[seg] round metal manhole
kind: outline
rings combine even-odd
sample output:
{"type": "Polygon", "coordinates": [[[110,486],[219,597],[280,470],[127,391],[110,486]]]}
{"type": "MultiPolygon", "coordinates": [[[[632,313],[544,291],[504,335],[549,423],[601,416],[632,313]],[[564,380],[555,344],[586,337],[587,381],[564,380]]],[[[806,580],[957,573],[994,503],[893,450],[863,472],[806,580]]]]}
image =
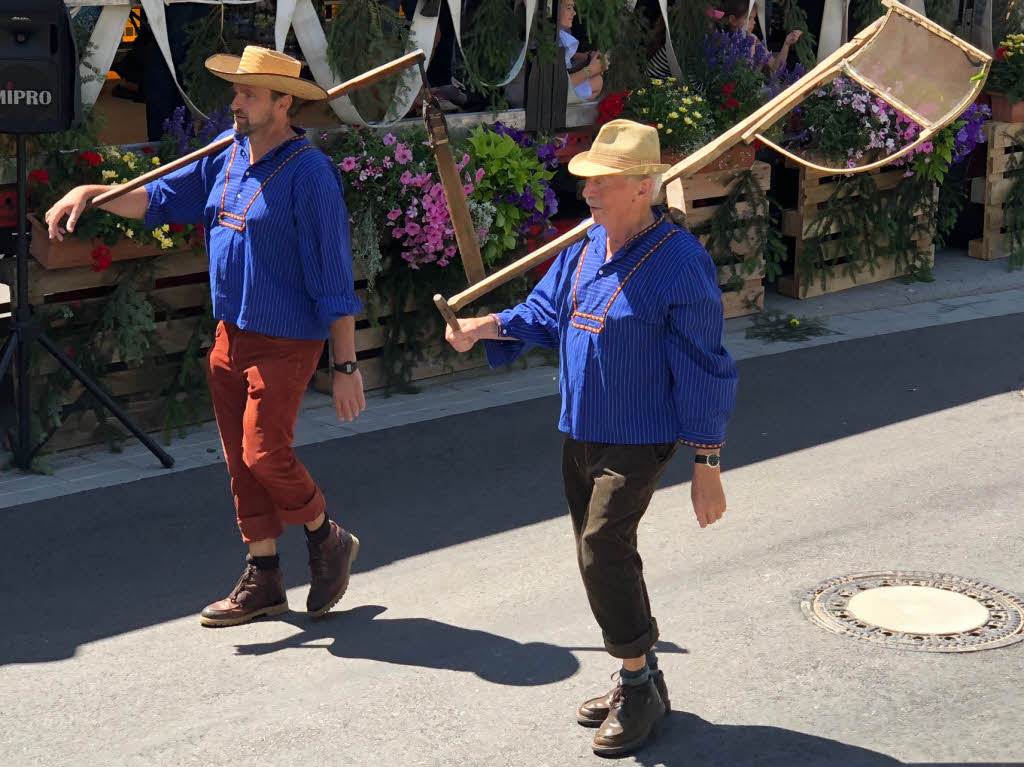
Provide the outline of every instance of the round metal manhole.
{"type": "Polygon", "coordinates": [[[949,574],[900,571],[884,571],[843,576],[831,579],[806,593],[801,602],[802,611],[811,621],[828,630],[860,641],[892,648],[939,652],[965,652],[1000,647],[1024,640],[1024,599],[985,582],[949,574]]]}

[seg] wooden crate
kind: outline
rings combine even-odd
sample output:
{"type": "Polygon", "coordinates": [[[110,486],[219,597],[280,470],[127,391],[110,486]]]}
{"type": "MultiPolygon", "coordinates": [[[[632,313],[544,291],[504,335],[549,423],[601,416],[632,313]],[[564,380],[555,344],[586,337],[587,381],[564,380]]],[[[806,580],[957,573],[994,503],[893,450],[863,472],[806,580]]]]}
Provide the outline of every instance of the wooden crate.
{"type": "MultiPolygon", "coordinates": [[[[153,346],[143,353],[143,365],[126,364],[114,355],[104,371],[97,376],[97,383],[115,398],[125,411],[146,431],[158,431],[164,427],[168,402],[159,394],[179,368],[174,359],[185,350],[204,312],[209,295],[208,264],[205,252],[190,250],[156,256],[151,260],[152,272],[138,278],[137,288],[153,302],[155,311],[153,346]]],[[[68,345],[72,339],[89,340],[89,324],[81,318],[94,314],[113,292],[119,271],[116,264],[104,272],[94,272],[89,266],[50,270],[31,260],[28,265],[29,298],[36,314],[47,316],[54,341],[68,345]],[[63,307],[69,309],[72,316],[65,318],[60,313],[63,307]]],[[[91,412],[72,413],[47,444],[47,449],[65,449],[93,443],[97,417],[91,412]]],[[[48,377],[60,369],[59,362],[37,347],[33,368],[33,402],[37,402],[48,377]]],[[[81,384],[74,381],[66,393],[67,401],[74,401],[83,391],[81,384]]],[[[107,333],[91,339],[92,344],[108,346],[113,342],[107,333]]],[[[13,285],[13,269],[7,268],[0,275],[0,282],[13,285]]],[[[208,408],[200,416],[200,420],[213,417],[208,408]]],[[[125,431],[111,414],[108,422],[125,431]]]]}
{"type": "Polygon", "coordinates": [[[986,176],[973,179],[971,200],[984,206],[982,237],[968,242],[968,252],[971,257],[983,260],[993,260],[1007,257],[1009,246],[1003,207],[1016,176],[1024,173],[1024,123],[987,122],[985,126],[988,146],[986,176]]]}
{"type": "MultiPolygon", "coordinates": [[[[857,265],[852,268],[843,258],[840,248],[830,247],[828,242],[822,247],[825,254],[823,268],[826,273],[824,288],[818,274],[808,284],[799,267],[804,258],[812,223],[816,216],[833,194],[842,177],[834,174],[827,174],[800,166],[799,171],[799,188],[797,209],[782,212],[781,233],[794,241],[794,273],[779,277],[778,290],[781,294],[798,299],[813,297],[890,279],[902,275],[906,272],[898,268],[895,259],[884,259],[873,267],[868,264],[857,265]]],[[[905,170],[898,169],[881,172],[871,171],[879,191],[894,190],[903,182],[905,170]]],[[[933,236],[929,227],[929,234],[918,234],[914,239],[922,258],[922,263],[931,266],[934,262],[934,249],[933,236]]],[[[851,235],[834,226],[828,234],[837,238],[851,235]]],[[[916,220],[923,224],[928,223],[923,210],[919,210],[916,220]]],[[[933,187],[933,199],[937,199],[938,187],[933,187]]]]}
{"type": "MultiPolygon", "coordinates": [[[[726,319],[760,312],[764,306],[764,287],[765,261],[762,253],[754,252],[749,243],[737,241],[731,243],[732,261],[717,264],[720,285],[723,289],[723,310],[726,319]],[[742,285],[733,288],[735,274],[744,279],[742,285]]],[[[688,214],[678,220],[689,229],[711,220],[725,199],[734,189],[738,172],[743,172],[746,168],[733,168],[696,174],[682,181],[681,189],[688,214]]],[[[754,162],[751,168],[760,189],[767,192],[771,181],[771,166],[764,162],[754,162]]],[[[753,209],[750,201],[740,200],[734,209],[737,218],[752,215],[753,209]]],[[[678,207],[676,197],[680,190],[679,186],[670,184],[666,189],[668,205],[678,207]]],[[[706,246],[709,237],[703,234],[699,239],[706,246]]]]}

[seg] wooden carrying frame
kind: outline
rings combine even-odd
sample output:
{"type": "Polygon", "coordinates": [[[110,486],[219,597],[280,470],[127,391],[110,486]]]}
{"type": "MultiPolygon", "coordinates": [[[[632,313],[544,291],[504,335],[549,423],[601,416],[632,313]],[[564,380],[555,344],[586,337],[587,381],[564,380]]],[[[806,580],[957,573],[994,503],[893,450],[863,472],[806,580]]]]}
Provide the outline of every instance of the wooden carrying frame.
{"type": "MultiPolygon", "coordinates": [[[[820,63],[789,88],[717,138],[679,162],[663,175],[668,208],[676,214],[686,214],[687,208],[681,180],[695,174],[740,142],[749,144],[757,139],[798,163],[822,172],[848,174],[868,171],[889,164],[929,139],[962,114],[981,91],[991,64],[991,57],[960,39],[922,15],[893,0],[882,0],[889,11],[820,63]],[[922,130],[913,142],[881,160],[857,167],[831,168],[817,164],[792,153],[765,137],[764,132],[822,85],[841,75],[850,78],[918,123],[922,130]],[[959,68],[958,73],[973,72],[961,91],[957,83],[929,77],[933,62],[923,61],[912,67],[905,58],[913,52],[892,49],[916,41],[918,45],[934,45],[937,37],[946,43],[945,51],[959,68]],[[897,54],[904,56],[904,71],[928,101],[919,106],[901,97],[899,83],[887,84],[876,78],[886,70],[879,62],[897,54]]],[[[531,269],[583,238],[593,221],[588,219],[561,236],[449,299],[435,294],[434,302],[449,326],[456,332],[459,328],[456,312],[503,284],[531,269]]]]}
{"type": "MultiPolygon", "coordinates": [[[[97,206],[110,202],[148,183],[210,155],[216,154],[232,144],[233,137],[229,136],[217,141],[213,142],[204,147],[99,195],[90,201],[90,205],[97,206]]],[[[408,54],[342,83],[329,90],[326,98],[315,103],[326,103],[358,90],[371,86],[411,66],[421,65],[426,56],[421,49],[408,54]]]]}

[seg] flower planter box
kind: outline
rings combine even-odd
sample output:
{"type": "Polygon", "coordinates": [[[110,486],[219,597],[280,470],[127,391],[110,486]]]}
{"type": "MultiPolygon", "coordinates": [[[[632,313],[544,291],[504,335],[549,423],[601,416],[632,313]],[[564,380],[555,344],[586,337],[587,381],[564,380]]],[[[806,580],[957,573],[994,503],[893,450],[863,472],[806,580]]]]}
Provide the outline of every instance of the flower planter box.
{"type": "MultiPolygon", "coordinates": [[[[30,253],[40,265],[49,270],[55,270],[89,266],[93,263],[92,253],[97,248],[105,244],[98,240],[87,242],[73,236],[67,237],[62,241],[50,240],[46,226],[35,215],[29,214],[28,219],[31,226],[32,239],[30,245],[30,253]]],[[[118,261],[152,257],[168,252],[157,245],[147,246],[140,245],[130,240],[126,239],[109,248],[109,255],[112,261],[118,261]]]]}
{"type": "MultiPolygon", "coordinates": [[[[749,243],[736,240],[731,247],[731,258],[723,263],[721,259],[717,263],[719,282],[723,289],[723,309],[726,319],[760,312],[764,306],[764,285],[765,264],[762,252],[753,252],[749,243]],[[742,279],[742,284],[736,285],[738,277],[742,279]]],[[[665,190],[670,208],[681,189],[688,213],[685,217],[673,216],[677,221],[690,229],[710,220],[736,186],[738,170],[744,170],[741,166],[733,169],[701,172],[683,180],[680,186],[674,183],[665,190]]],[[[760,189],[765,192],[769,189],[771,178],[771,167],[765,162],[755,162],[750,166],[760,189]]],[[[753,213],[750,201],[740,200],[735,207],[734,216],[740,219],[753,213]]],[[[708,237],[704,234],[700,239],[706,246],[708,237]]]]}
{"type": "Polygon", "coordinates": [[[1007,231],[1005,225],[1004,203],[1015,180],[1013,176],[1021,173],[1024,168],[1024,122],[1010,123],[993,121],[985,125],[988,140],[986,175],[976,179],[972,189],[972,202],[984,204],[984,219],[982,237],[971,241],[967,250],[971,257],[986,260],[993,260],[1008,257],[1007,231]]]}
{"type": "MultiPolygon", "coordinates": [[[[906,273],[897,266],[895,259],[882,259],[876,264],[843,262],[839,247],[831,247],[827,241],[823,248],[825,254],[824,263],[816,266],[826,272],[824,288],[819,275],[808,281],[800,267],[807,256],[806,252],[812,222],[822,207],[831,197],[842,176],[826,174],[801,166],[799,172],[798,208],[783,212],[781,230],[784,237],[792,238],[794,243],[794,273],[779,277],[778,292],[789,297],[803,299],[891,279],[906,273]]],[[[896,169],[882,172],[872,171],[878,190],[893,190],[904,181],[904,169],[896,169]]],[[[924,265],[934,264],[934,250],[933,237],[931,233],[914,238],[924,265]]],[[[836,239],[860,236],[854,232],[843,232],[833,229],[828,236],[836,239]]],[[[922,223],[928,221],[922,214],[916,219],[922,223]]],[[[938,195],[938,189],[934,186],[933,194],[938,195]]]]}
{"type": "Polygon", "coordinates": [[[1004,94],[996,92],[989,92],[992,113],[992,119],[998,122],[1011,123],[1024,122],[1024,101],[1020,101],[1011,103],[1004,94]]]}
{"type": "MultiPolygon", "coordinates": [[[[137,284],[138,290],[148,296],[156,308],[153,345],[145,351],[143,366],[127,366],[114,355],[96,380],[146,432],[164,429],[168,403],[162,393],[179,369],[177,361],[185,350],[202,316],[209,297],[208,262],[205,252],[190,250],[159,255],[152,262],[152,271],[137,284]]],[[[28,265],[29,299],[36,313],[49,320],[51,337],[66,349],[73,340],[88,339],[89,327],[78,317],[106,302],[117,281],[118,271],[116,265],[103,272],[95,272],[88,266],[48,270],[31,260],[28,265]],[[62,310],[68,310],[71,317],[61,317],[62,310]]],[[[90,410],[71,414],[47,444],[47,449],[65,449],[97,443],[96,417],[90,410]]],[[[33,404],[37,405],[49,377],[59,369],[59,363],[46,353],[35,354],[32,370],[33,404]]],[[[65,393],[67,401],[74,401],[83,390],[76,381],[65,393]]],[[[91,343],[102,347],[111,345],[110,333],[91,338],[91,343]]],[[[0,274],[0,282],[12,283],[12,267],[0,274]]],[[[208,408],[198,416],[200,421],[213,417],[208,408]]],[[[108,422],[124,431],[114,417],[108,414],[108,422]]],[[[213,339],[206,339],[202,346],[204,353],[213,339]]]]}
{"type": "MultiPolygon", "coordinates": [[[[738,143],[732,147],[715,160],[711,161],[700,169],[697,173],[710,173],[718,171],[744,169],[752,167],[756,160],[756,150],[753,144],[738,143]]],[[[689,155],[672,150],[664,150],[661,157],[662,163],[675,165],[689,155]]]]}

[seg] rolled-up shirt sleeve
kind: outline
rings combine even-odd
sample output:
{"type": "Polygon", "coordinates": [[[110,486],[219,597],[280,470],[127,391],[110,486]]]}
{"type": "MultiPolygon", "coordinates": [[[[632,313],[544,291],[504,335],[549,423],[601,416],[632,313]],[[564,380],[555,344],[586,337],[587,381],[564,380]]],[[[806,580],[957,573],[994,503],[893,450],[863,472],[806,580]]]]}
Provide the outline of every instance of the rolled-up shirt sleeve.
{"type": "Polygon", "coordinates": [[[714,448],[724,444],[727,422],[734,408],[738,381],[738,373],[734,362],[722,343],[724,324],[721,296],[715,265],[705,251],[701,251],[683,263],[681,273],[670,294],[669,327],[667,336],[668,358],[672,374],[672,398],[677,420],[677,440],[699,448],[714,448]]]}
{"type": "Polygon", "coordinates": [[[306,291],[315,300],[320,317],[328,325],[341,317],[359,314],[363,304],[355,294],[353,277],[352,256],[348,213],[345,205],[340,175],[327,159],[320,162],[318,157],[316,164],[310,166],[310,172],[296,177],[302,181],[295,184],[295,223],[306,291]]]}
{"type": "Polygon", "coordinates": [[[582,245],[574,245],[560,253],[550,268],[525,301],[512,308],[494,314],[500,336],[511,340],[485,341],[485,350],[490,367],[496,367],[510,363],[532,347],[558,348],[559,342],[559,307],[564,287],[564,273],[566,266],[581,249],[582,245]]]}

